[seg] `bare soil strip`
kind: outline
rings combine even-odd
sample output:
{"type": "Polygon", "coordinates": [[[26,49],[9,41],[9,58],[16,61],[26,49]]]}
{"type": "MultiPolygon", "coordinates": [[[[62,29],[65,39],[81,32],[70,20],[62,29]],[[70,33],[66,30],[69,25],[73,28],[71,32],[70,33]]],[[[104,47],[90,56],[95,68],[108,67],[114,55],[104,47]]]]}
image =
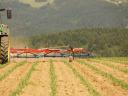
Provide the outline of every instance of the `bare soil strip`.
{"type": "Polygon", "coordinates": [[[86,60],[84,61],[90,64],[95,65],[95,66],[103,71],[104,71],[111,74],[116,77],[117,77],[122,80],[128,83],[128,74],[126,74],[122,72],[121,72],[118,70],[116,70],[107,66],[100,63],[93,62],[87,61],[86,60]]]}
{"type": "Polygon", "coordinates": [[[86,66],[78,63],[77,62],[73,62],[75,63],[72,63],[73,67],[81,73],[79,74],[81,74],[86,77],[90,82],[91,80],[91,83],[95,86],[99,93],[100,91],[100,94],[103,94],[100,96],[127,96],[128,92],[128,91],[127,91],[123,89],[119,86],[116,86],[112,84],[112,83],[107,80],[109,79],[104,78],[101,76],[97,74],[92,70],[86,66]]]}
{"type": "Polygon", "coordinates": [[[50,84],[49,69],[49,63],[39,62],[41,63],[37,66],[30,79],[28,86],[26,86],[23,90],[22,94],[19,96],[51,96],[49,95],[51,90],[50,89],[50,84]]]}
{"type": "Polygon", "coordinates": [[[27,72],[30,68],[31,66],[31,64],[25,64],[25,65],[18,68],[14,71],[6,78],[4,80],[0,81],[0,96],[10,96],[10,95],[14,89],[15,89],[18,84],[20,80],[27,72]]]}
{"type": "Polygon", "coordinates": [[[82,84],[81,83],[78,77],[77,79],[76,77],[73,73],[72,70],[71,70],[62,62],[56,62],[56,63],[54,62],[55,67],[56,71],[55,69],[57,77],[57,96],[90,96],[88,92],[88,89],[82,84]]]}

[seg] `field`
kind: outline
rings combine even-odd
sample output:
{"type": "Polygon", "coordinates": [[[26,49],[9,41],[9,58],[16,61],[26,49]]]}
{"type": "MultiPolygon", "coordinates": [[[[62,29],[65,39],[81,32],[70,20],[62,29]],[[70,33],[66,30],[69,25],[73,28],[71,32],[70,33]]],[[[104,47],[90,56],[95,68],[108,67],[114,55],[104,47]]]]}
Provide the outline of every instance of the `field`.
{"type": "Polygon", "coordinates": [[[12,59],[11,62],[6,65],[0,65],[0,96],[128,96],[128,58],[122,58],[124,57],[116,58],[118,57],[115,57],[111,58],[96,58],[80,59],[76,59],[72,62],[68,62],[68,58],[49,58],[27,59],[12,59]]]}

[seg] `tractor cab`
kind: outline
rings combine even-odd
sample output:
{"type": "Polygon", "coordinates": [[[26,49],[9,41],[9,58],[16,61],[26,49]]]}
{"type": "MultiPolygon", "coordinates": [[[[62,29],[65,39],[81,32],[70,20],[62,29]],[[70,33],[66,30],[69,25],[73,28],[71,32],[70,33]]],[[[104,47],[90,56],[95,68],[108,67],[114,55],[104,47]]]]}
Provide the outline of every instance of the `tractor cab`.
{"type": "Polygon", "coordinates": [[[9,30],[8,25],[2,24],[0,24],[0,35],[4,34],[2,35],[8,35],[9,34],[9,30]]]}

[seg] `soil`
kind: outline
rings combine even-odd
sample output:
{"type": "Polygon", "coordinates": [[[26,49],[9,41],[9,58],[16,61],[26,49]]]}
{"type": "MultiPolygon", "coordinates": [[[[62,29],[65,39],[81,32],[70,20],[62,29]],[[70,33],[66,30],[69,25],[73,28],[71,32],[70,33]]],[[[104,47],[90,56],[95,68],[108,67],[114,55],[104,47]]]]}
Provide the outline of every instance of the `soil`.
{"type": "Polygon", "coordinates": [[[43,62],[39,64],[36,69],[33,73],[30,79],[29,85],[25,88],[24,89],[21,95],[19,96],[50,96],[51,89],[50,88],[50,81],[49,70],[49,66],[50,66],[48,62],[44,63],[46,62],[43,62]]]}
{"type": "Polygon", "coordinates": [[[87,62],[88,62],[88,63],[93,65],[97,67],[98,68],[103,71],[111,74],[119,79],[120,79],[128,83],[128,74],[126,72],[126,74],[116,69],[111,68],[107,66],[100,63],[98,63],[91,61],[92,62],[88,61],[84,61],[87,62]]]}
{"type": "MultiPolygon", "coordinates": [[[[31,76],[29,80],[29,84],[23,89],[21,94],[19,95],[22,96],[50,96],[51,94],[51,88],[50,68],[50,64],[49,60],[52,59],[54,65],[56,77],[56,81],[57,87],[56,85],[57,91],[56,96],[90,96],[93,94],[90,94],[87,87],[80,81],[79,77],[76,77],[73,72],[67,65],[62,62],[62,60],[64,60],[68,61],[70,59],[66,58],[65,59],[61,58],[43,58],[33,59],[29,58],[27,59],[16,59],[12,61],[11,62],[9,65],[5,66],[2,68],[0,68],[0,74],[5,72],[9,69],[15,66],[18,62],[23,62],[21,61],[27,60],[28,63],[19,67],[16,69],[8,76],[1,81],[0,82],[0,96],[10,96],[10,95],[17,87],[21,80],[26,74],[29,70],[34,62],[36,61],[40,61],[39,65],[37,66],[36,67],[31,76]]],[[[76,70],[77,71],[83,76],[85,80],[88,80],[91,84],[101,95],[102,96],[128,96],[128,90],[123,89],[121,86],[116,85],[112,83],[112,81],[107,78],[104,77],[99,74],[95,73],[95,71],[91,69],[87,66],[79,63],[75,61],[71,62],[69,62],[76,70]]],[[[115,77],[120,79],[123,80],[128,83],[128,74],[126,74],[116,69],[114,69],[100,63],[104,63],[102,59],[101,62],[96,62],[90,59],[82,59],[82,60],[91,64],[101,70],[105,72],[110,73],[115,77]]],[[[118,64],[114,66],[121,66],[121,64],[118,64]]],[[[114,64],[113,62],[109,61],[110,63],[114,64]]]]}
{"type": "Polygon", "coordinates": [[[76,61],[73,65],[75,69],[79,71],[80,73],[81,74],[87,78],[92,84],[93,85],[94,85],[96,89],[97,89],[100,94],[103,94],[100,96],[128,96],[128,91],[127,91],[123,89],[119,86],[117,86],[113,84],[110,82],[109,81],[109,80],[97,74],[92,70],[87,67],[87,66],[79,64],[78,64],[76,61]]]}
{"type": "Polygon", "coordinates": [[[57,81],[57,96],[90,96],[86,87],[82,84],[81,83],[80,79],[73,74],[72,70],[69,69],[64,63],[60,62],[56,62],[56,63],[54,62],[55,67],[56,71],[57,81]]]}
{"type": "Polygon", "coordinates": [[[27,73],[30,68],[32,64],[28,64],[30,63],[26,64],[18,68],[14,71],[6,78],[4,80],[0,81],[0,96],[10,96],[10,94],[14,91],[12,90],[16,90],[15,89],[18,85],[22,77],[27,73]]]}
{"type": "Polygon", "coordinates": [[[0,74],[1,74],[9,69],[13,67],[18,63],[23,61],[24,60],[17,59],[16,61],[14,60],[11,61],[11,63],[7,63],[7,65],[3,66],[5,67],[0,68],[0,74]]]}

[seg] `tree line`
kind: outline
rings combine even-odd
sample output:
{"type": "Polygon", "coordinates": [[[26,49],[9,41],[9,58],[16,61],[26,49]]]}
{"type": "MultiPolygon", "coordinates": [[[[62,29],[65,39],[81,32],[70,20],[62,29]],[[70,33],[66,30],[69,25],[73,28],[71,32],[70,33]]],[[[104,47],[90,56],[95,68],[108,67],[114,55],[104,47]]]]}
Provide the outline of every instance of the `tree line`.
{"type": "Polygon", "coordinates": [[[54,47],[61,46],[65,46],[70,45],[74,47],[82,47],[94,52],[99,56],[128,56],[128,29],[124,29],[118,28],[113,29],[101,28],[89,29],[83,28],[85,29],[70,30],[63,32],[58,32],[43,34],[35,36],[30,37],[29,42],[29,47],[35,48],[54,47]]]}

